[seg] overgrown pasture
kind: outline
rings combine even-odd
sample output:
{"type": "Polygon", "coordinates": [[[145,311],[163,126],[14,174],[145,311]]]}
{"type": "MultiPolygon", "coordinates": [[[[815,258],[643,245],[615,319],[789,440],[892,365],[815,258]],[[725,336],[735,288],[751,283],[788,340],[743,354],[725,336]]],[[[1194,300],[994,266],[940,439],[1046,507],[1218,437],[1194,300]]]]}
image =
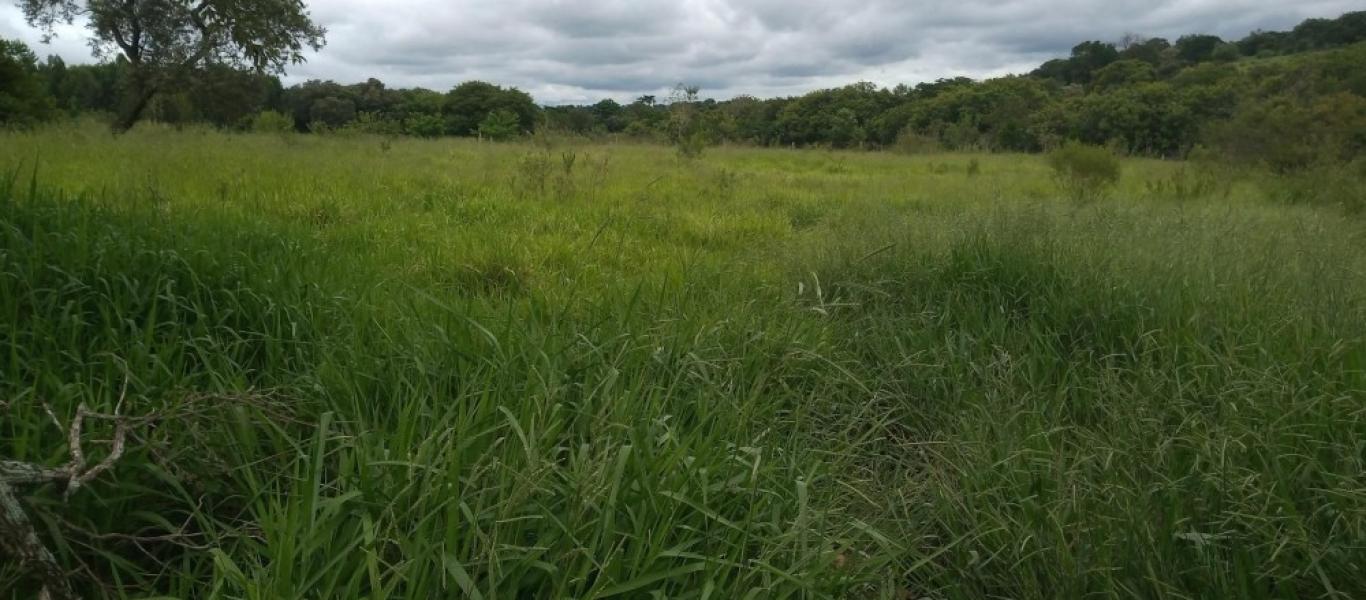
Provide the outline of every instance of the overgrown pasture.
{"type": "MultiPolygon", "coordinates": [[[[127,420],[127,449],[112,468],[64,500],[61,485],[16,486],[21,506],[78,591],[88,597],[277,598],[1358,598],[1366,596],[1366,228],[1350,204],[1316,200],[1295,181],[1208,164],[1125,160],[1117,186],[1079,198],[1037,156],[873,153],[721,148],[690,161],[663,147],[545,139],[515,144],[347,136],[237,135],[146,126],[118,138],[97,127],[68,125],[0,137],[0,459],[59,467],[69,457],[68,426],[80,405],[127,420]]],[[[27,565],[0,561],[4,597],[32,598],[42,583],[27,565]]],[[[103,420],[86,427],[93,461],[114,427],[103,420]]]]}

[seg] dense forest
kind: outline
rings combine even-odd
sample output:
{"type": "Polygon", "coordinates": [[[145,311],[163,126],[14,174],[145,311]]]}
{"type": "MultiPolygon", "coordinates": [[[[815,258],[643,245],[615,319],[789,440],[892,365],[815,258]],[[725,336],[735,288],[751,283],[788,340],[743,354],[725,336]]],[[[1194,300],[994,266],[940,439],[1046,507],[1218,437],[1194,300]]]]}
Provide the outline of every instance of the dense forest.
{"type": "MultiPolygon", "coordinates": [[[[1353,12],[1334,19],[1309,19],[1288,32],[1257,31],[1236,42],[1209,35],[1186,35],[1174,41],[1131,35],[1116,43],[1088,41],[1075,45],[1069,57],[1050,60],[1031,73],[978,81],[961,77],[886,89],[864,82],[789,98],[762,99],[744,96],[722,101],[699,98],[697,89],[681,85],[669,99],[645,95],[626,105],[610,99],[586,106],[540,106],[525,92],[480,81],[465,82],[444,93],[426,89],[392,89],[376,78],[350,85],[315,80],[285,88],[276,77],[219,66],[200,69],[184,77],[178,92],[157,94],[147,114],[152,120],[173,124],[203,122],[224,128],[398,134],[432,137],[448,135],[504,139],[543,130],[648,140],[844,148],[893,148],[907,151],[962,150],[1034,152],[1067,140],[1107,146],[1124,153],[1160,157],[1183,156],[1199,145],[1219,147],[1227,156],[1257,159],[1279,170],[1295,169],[1322,159],[1353,157],[1366,143],[1366,14],[1353,12]]],[[[77,113],[115,111],[123,82],[124,64],[68,65],[55,55],[42,62],[20,42],[0,42],[0,123],[19,125],[77,113]]]]}

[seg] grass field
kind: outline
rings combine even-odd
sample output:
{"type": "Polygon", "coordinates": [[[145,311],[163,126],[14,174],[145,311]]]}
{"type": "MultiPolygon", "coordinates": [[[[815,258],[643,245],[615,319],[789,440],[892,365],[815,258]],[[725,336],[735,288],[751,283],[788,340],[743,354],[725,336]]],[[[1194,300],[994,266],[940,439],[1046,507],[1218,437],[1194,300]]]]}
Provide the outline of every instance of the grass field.
{"type": "MultiPolygon", "coordinates": [[[[928,155],[719,148],[692,162],[656,146],[248,135],[146,127],[118,139],[92,126],[0,135],[0,457],[58,466],[67,455],[65,434],[43,412],[45,402],[66,422],[78,406],[158,419],[136,429],[125,457],[66,504],[52,485],[26,491],[25,502],[48,546],[89,596],[243,598],[1366,598],[1366,221],[1333,208],[1281,203],[1272,178],[1193,165],[1127,159],[1121,185],[1105,200],[1082,204],[1061,199],[1041,157],[1009,155],[928,155]]],[[[0,563],[0,591],[25,599],[37,589],[14,563],[0,563]]]]}

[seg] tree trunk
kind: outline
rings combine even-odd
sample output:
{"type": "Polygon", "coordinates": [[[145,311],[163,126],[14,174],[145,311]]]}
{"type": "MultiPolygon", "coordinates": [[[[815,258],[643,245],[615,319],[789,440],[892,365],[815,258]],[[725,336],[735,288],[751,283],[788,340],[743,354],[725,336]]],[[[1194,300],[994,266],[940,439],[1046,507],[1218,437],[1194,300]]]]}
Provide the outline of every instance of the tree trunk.
{"type": "Polygon", "coordinates": [[[0,550],[4,550],[7,558],[33,573],[43,586],[39,597],[55,600],[76,600],[80,597],[74,592],[66,574],[57,563],[54,557],[42,544],[4,475],[0,475],[0,550]]]}
{"type": "Polygon", "coordinates": [[[139,66],[132,66],[129,78],[129,89],[112,125],[112,130],[116,135],[127,132],[140,120],[156,91],[155,87],[147,74],[139,66]]]}

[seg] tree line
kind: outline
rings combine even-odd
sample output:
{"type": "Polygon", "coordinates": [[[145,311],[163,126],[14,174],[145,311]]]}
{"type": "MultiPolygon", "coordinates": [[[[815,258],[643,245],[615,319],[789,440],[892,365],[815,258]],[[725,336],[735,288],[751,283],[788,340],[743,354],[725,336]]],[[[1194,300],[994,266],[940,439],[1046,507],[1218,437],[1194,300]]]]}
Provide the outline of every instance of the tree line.
{"type": "MultiPolygon", "coordinates": [[[[422,136],[478,136],[501,140],[541,130],[651,140],[764,145],[1034,152],[1070,139],[1134,154],[1167,157],[1183,155],[1198,144],[1219,145],[1291,168],[1327,153],[1353,156],[1366,137],[1366,12],[1352,12],[1335,19],[1309,19],[1288,32],[1259,31],[1232,42],[1210,35],[1186,35],[1174,41],[1130,35],[1117,42],[1087,41],[1076,45],[1067,57],[1047,61],[1031,73],[977,81],[962,77],[887,89],[865,82],[788,98],[763,99],[745,96],[722,101],[698,98],[697,90],[681,87],[670,99],[644,95],[625,105],[610,99],[582,106],[539,106],[526,92],[481,81],[464,82],[447,91],[390,88],[376,78],[350,85],[315,80],[284,88],[277,77],[227,64],[207,64],[149,98],[145,116],[168,124],[203,122],[226,128],[290,129],[301,132],[354,131],[422,136]],[[687,132],[680,132],[680,110],[685,108],[687,132]]],[[[2,42],[0,54],[0,121],[20,124],[82,112],[116,113],[131,87],[135,69],[125,57],[97,65],[67,65],[57,56],[40,63],[22,43],[2,42]]]]}

